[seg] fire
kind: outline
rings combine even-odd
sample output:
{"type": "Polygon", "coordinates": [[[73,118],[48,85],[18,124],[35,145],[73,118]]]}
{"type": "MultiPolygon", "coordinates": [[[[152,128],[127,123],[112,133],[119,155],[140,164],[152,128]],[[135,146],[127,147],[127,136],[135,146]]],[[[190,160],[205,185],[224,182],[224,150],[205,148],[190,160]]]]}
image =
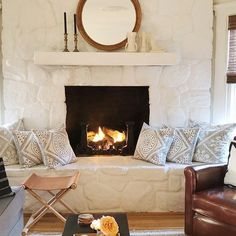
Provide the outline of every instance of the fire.
{"type": "MultiPolygon", "coordinates": [[[[116,142],[119,146],[119,143],[125,142],[126,138],[125,132],[120,132],[117,130],[107,129],[109,128],[103,127],[104,128],[99,127],[98,130],[98,132],[90,131],[87,134],[87,139],[89,144],[92,144],[90,143],[96,144],[98,149],[100,150],[101,149],[107,150],[111,148],[114,148],[114,145],[116,145],[116,142]]],[[[93,144],[92,146],[94,146],[93,144]]]]}
{"type": "Polygon", "coordinates": [[[113,138],[114,142],[114,143],[121,142],[125,140],[125,134],[123,131],[122,133],[116,130],[112,130],[108,129],[107,132],[108,135],[113,138]]]}
{"type": "Polygon", "coordinates": [[[105,137],[105,135],[102,130],[100,126],[98,130],[98,134],[97,132],[92,140],[94,142],[102,141],[105,137]]]}

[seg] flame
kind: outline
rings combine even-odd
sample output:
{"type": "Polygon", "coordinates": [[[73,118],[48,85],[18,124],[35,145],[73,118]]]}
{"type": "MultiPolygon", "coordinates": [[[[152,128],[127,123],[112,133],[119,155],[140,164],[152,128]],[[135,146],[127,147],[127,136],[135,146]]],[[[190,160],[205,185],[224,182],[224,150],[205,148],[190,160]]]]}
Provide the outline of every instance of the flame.
{"type": "Polygon", "coordinates": [[[114,143],[121,142],[125,140],[125,135],[124,130],[122,133],[116,130],[112,130],[108,129],[107,132],[107,134],[113,138],[114,142],[114,143]]]}
{"type": "Polygon", "coordinates": [[[102,130],[101,127],[99,127],[98,132],[99,133],[96,133],[92,141],[95,142],[102,141],[105,137],[105,135],[102,130]]]}
{"type": "Polygon", "coordinates": [[[89,131],[87,134],[87,137],[88,141],[94,142],[94,143],[102,141],[106,141],[106,145],[105,144],[103,145],[107,146],[109,150],[109,147],[115,143],[122,142],[126,140],[126,136],[124,131],[122,132],[120,132],[116,130],[109,129],[105,127],[101,128],[100,126],[97,133],[93,131],[89,131]]]}

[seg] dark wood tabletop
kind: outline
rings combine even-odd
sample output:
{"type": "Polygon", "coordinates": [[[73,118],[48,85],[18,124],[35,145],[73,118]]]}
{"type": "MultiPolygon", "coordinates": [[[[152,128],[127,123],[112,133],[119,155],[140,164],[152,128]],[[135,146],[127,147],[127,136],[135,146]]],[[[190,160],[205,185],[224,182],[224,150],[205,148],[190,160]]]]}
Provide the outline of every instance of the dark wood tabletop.
{"type": "MultiPolygon", "coordinates": [[[[90,228],[90,225],[84,225],[78,224],[78,215],[80,214],[72,214],[68,216],[64,229],[62,236],[72,236],[75,234],[87,234],[96,233],[96,231],[90,228]]],[[[96,219],[100,218],[104,215],[106,215],[113,216],[115,219],[119,227],[119,230],[120,236],[130,236],[129,232],[128,221],[126,213],[101,213],[97,214],[93,214],[94,218],[96,219]]]]}

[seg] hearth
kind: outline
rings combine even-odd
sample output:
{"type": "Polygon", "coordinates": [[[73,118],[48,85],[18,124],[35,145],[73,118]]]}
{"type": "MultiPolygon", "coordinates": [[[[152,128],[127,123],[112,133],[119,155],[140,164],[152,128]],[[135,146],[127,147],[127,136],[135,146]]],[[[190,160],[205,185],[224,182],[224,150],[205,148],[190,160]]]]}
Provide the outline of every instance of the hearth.
{"type": "Polygon", "coordinates": [[[148,87],[144,86],[143,87],[95,86],[65,86],[67,111],[66,122],[68,135],[73,149],[77,155],[132,155],[135,149],[139,133],[143,122],[149,123],[149,94],[148,87]]]}

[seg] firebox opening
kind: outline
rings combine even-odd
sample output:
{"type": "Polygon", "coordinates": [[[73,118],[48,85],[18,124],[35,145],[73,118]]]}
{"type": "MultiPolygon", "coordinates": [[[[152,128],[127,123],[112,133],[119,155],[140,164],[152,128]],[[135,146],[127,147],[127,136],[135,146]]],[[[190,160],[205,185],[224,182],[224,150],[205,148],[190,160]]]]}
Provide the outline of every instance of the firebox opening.
{"type": "Polygon", "coordinates": [[[76,154],[77,155],[132,155],[135,149],[139,133],[143,122],[149,123],[149,96],[148,87],[113,87],[107,86],[103,87],[99,86],[66,86],[66,99],[67,111],[66,124],[67,130],[72,147],[76,154]]]}

